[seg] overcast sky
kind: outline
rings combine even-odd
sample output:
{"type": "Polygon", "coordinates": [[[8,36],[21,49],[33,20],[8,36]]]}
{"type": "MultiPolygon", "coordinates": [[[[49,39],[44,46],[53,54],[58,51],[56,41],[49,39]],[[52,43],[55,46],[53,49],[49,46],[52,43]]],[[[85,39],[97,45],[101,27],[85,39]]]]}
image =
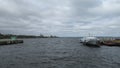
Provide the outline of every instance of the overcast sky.
{"type": "Polygon", "coordinates": [[[86,36],[90,33],[95,36],[120,36],[120,0],[0,0],[0,33],[19,34],[27,34],[38,35],[41,33],[47,35],[51,35],[49,34],[60,36],[86,36]]]}

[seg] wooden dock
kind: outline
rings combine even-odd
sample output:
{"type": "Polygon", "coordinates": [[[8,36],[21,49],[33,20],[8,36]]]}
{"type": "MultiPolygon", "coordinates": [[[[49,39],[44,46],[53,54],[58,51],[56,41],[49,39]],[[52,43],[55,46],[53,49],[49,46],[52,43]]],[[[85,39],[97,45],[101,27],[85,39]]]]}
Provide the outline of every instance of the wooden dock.
{"type": "Polygon", "coordinates": [[[25,42],[22,40],[13,40],[3,39],[5,40],[0,40],[0,45],[6,45],[17,44],[25,42]]]}

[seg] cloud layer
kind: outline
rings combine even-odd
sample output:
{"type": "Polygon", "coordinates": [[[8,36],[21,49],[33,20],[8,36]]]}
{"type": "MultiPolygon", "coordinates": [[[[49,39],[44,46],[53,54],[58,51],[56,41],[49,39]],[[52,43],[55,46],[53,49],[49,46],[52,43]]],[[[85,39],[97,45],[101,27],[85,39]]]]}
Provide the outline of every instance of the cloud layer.
{"type": "Polygon", "coordinates": [[[51,34],[61,36],[87,36],[89,32],[90,33],[93,35],[98,36],[120,36],[120,25],[119,20],[120,22],[120,1],[118,0],[0,0],[0,32],[3,33],[22,34],[27,34],[38,35],[41,33],[47,35],[51,34]]]}

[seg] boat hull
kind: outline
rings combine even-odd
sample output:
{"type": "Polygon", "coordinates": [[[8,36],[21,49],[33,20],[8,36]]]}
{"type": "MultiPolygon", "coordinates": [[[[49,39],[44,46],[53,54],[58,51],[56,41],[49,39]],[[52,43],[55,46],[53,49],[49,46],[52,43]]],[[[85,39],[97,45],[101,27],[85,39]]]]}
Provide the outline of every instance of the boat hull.
{"type": "Polygon", "coordinates": [[[99,44],[95,44],[86,42],[82,44],[90,47],[100,47],[100,45],[99,44]]]}

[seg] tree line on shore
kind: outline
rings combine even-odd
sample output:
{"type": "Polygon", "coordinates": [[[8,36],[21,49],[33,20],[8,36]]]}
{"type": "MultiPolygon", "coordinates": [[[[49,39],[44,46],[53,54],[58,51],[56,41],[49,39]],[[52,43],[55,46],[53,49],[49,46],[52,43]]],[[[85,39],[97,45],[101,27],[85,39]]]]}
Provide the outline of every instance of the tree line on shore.
{"type": "Polygon", "coordinates": [[[31,35],[20,35],[8,34],[4,34],[0,33],[0,39],[8,39],[12,37],[23,38],[57,38],[57,36],[50,35],[48,36],[41,34],[39,36],[31,35]]]}

